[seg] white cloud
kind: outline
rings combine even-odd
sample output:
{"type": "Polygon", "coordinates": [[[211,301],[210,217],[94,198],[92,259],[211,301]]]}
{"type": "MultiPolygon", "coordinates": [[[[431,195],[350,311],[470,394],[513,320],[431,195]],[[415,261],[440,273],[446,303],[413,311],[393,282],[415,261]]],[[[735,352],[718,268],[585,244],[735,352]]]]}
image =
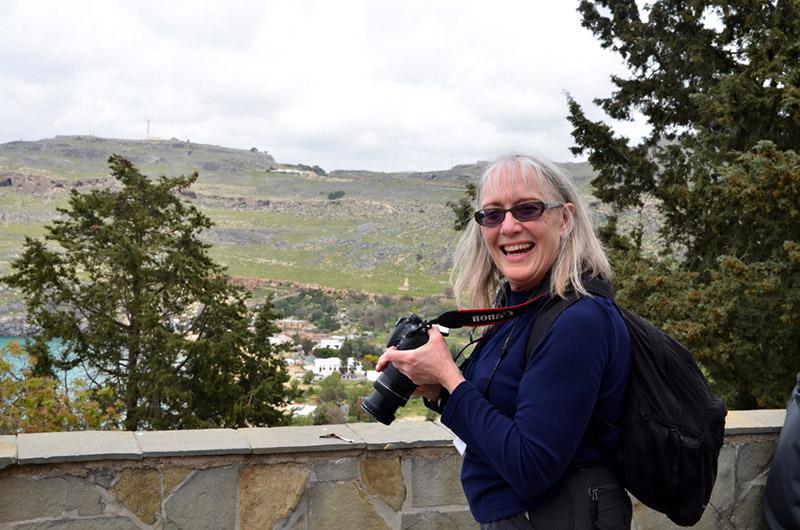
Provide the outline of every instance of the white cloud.
{"type": "MultiPolygon", "coordinates": [[[[153,135],[242,148],[256,147],[271,152],[279,161],[318,164],[326,168],[437,169],[490,157],[509,150],[537,152],[559,161],[569,160],[571,139],[564,93],[569,92],[593,114],[591,99],[611,93],[610,74],[624,72],[616,57],[604,50],[581,25],[575,4],[563,2],[509,0],[494,2],[428,0],[327,2],[323,0],[205,2],[107,1],[57,2],[10,0],[0,6],[0,23],[7,44],[0,52],[0,141],[89,133],[100,136],[142,138],[149,118],[153,135]]],[[[626,126],[631,135],[641,134],[641,124],[626,126]]]]}

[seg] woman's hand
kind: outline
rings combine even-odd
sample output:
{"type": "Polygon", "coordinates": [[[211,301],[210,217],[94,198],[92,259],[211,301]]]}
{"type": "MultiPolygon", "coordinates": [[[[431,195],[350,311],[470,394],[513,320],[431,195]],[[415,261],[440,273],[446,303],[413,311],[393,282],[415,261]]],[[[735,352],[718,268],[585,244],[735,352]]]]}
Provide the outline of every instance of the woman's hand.
{"type": "Polygon", "coordinates": [[[375,369],[381,372],[389,361],[401,372],[419,386],[428,385],[440,385],[451,392],[465,379],[453,360],[448,347],[437,327],[433,326],[428,332],[429,339],[427,343],[413,350],[398,350],[392,346],[380,357],[375,369]]]}

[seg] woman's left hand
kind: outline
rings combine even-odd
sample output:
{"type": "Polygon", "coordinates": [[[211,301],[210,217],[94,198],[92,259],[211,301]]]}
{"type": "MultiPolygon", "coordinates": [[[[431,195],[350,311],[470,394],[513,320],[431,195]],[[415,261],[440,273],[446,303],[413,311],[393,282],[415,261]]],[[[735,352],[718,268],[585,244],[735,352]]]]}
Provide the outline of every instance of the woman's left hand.
{"type": "Polygon", "coordinates": [[[380,358],[375,369],[380,372],[390,362],[401,372],[412,380],[416,385],[441,385],[451,393],[464,379],[463,375],[453,360],[447,344],[437,327],[433,326],[428,332],[429,339],[427,343],[413,350],[398,350],[393,347],[388,349],[380,358]]]}

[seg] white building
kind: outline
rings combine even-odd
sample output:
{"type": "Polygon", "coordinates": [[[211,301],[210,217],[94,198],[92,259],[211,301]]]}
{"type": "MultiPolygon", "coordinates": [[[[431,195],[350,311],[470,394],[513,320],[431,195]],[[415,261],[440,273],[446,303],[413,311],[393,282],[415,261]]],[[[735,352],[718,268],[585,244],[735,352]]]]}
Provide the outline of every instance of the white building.
{"type": "Polygon", "coordinates": [[[339,350],[343,345],[346,337],[336,336],[330,336],[332,337],[323,338],[320,342],[316,348],[326,348],[335,350],[339,350]]]}
{"type": "MultiPolygon", "coordinates": [[[[309,365],[305,365],[303,369],[310,370],[316,375],[325,377],[337,371],[341,371],[342,365],[342,360],[334,356],[330,358],[315,358],[313,366],[309,365]]],[[[346,373],[358,376],[364,376],[365,372],[361,363],[352,357],[348,357],[346,363],[346,373]]]]}
{"type": "Polygon", "coordinates": [[[364,375],[365,372],[361,363],[352,357],[347,357],[347,371],[354,374],[359,375],[364,375]]]}
{"type": "Polygon", "coordinates": [[[333,357],[329,358],[315,358],[313,368],[311,368],[315,375],[321,375],[325,377],[337,371],[341,368],[341,360],[337,357],[333,357]]]}

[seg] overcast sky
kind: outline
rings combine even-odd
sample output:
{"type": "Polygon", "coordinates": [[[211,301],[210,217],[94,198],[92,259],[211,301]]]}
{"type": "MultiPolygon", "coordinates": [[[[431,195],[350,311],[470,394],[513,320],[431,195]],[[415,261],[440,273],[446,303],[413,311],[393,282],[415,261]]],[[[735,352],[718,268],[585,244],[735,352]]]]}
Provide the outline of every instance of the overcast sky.
{"type": "MultiPolygon", "coordinates": [[[[1,0],[0,5],[0,142],[43,139],[60,134],[91,134],[104,137],[145,139],[149,118],[151,136],[269,151],[279,162],[317,164],[327,169],[415,170],[444,169],[456,164],[488,159],[508,151],[532,152],[560,162],[574,160],[564,92],[572,94],[594,119],[601,116],[590,101],[611,93],[610,75],[626,73],[617,56],[604,50],[580,22],[576,1],[521,0],[517,1],[356,0],[183,2],[171,1],[65,1],[1,0]]],[[[642,134],[642,124],[627,124],[620,130],[636,138],[642,134]]]]}

